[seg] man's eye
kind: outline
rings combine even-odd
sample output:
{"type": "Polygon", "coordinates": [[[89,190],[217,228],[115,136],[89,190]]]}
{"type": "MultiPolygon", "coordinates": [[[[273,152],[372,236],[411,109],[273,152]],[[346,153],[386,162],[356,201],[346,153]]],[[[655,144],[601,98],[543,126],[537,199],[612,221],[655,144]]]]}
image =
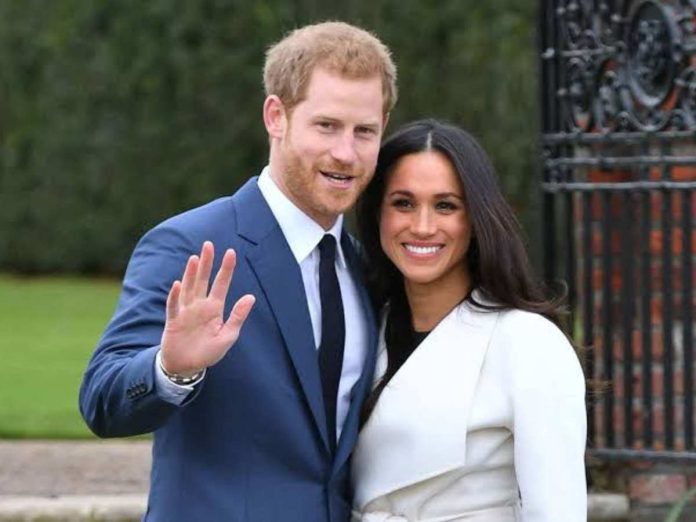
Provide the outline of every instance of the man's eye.
{"type": "Polygon", "coordinates": [[[373,136],[371,135],[376,135],[376,131],[374,128],[370,127],[358,127],[355,131],[359,134],[373,136]]]}

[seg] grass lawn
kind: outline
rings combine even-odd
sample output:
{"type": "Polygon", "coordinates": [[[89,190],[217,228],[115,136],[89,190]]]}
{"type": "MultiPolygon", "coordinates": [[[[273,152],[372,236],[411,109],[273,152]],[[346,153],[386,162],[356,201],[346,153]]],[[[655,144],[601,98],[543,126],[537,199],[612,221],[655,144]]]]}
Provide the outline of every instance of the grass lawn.
{"type": "Polygon", "coordinates": [[[77,404],[80,381],[88,359],[103,329],[115,308],[120,283],[116,281],[69,278],[23,278],[0,275],[0,438],[83,438],[92,436],[80,417],[77,404]]]}

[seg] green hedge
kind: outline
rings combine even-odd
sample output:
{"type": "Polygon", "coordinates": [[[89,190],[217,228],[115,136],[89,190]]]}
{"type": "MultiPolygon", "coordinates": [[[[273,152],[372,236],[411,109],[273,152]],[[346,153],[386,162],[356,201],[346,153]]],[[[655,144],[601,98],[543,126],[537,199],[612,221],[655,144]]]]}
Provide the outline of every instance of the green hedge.
{"type": "Polygon", "coordinates": [[[461,124],[480,136],[500,170],[506,192],[531,224],[538,182],[536,169],[537,85],[535,38],[535,3],[495,0],[396,0],[344,1],[332,6],[320,1],[264,0],[122,0],[86,2],[82,0],[11,0],[0,2],[0,269],[28,273],[51,272],[120,273],[139,235],[162,218],[231,191],[262,167],[267,157],[267,141],[261,118],[261,69],[265,47],[293,27],[317,20],[344,19],[374,30],[392,48],[399,70],[400,99],[389,128],[418,117],[440,116],[461,124]]]}

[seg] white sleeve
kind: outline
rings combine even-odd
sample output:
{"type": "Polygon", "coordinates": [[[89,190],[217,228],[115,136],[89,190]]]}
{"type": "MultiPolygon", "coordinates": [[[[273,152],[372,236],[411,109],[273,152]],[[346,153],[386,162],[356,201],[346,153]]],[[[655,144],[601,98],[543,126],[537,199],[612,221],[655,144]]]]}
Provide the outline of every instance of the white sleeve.
{"type": "Polygon", "coordinates": [[[522,504],[523,522],[587,522],[587,490],[584,458],[586,443],[585,381],[580,364],[573,348],[560,330],[544,318],[527,314],[524,328],[516,328],[514,346],[510,352],[509,367],[513,408],[514,461],[522,504]]]}

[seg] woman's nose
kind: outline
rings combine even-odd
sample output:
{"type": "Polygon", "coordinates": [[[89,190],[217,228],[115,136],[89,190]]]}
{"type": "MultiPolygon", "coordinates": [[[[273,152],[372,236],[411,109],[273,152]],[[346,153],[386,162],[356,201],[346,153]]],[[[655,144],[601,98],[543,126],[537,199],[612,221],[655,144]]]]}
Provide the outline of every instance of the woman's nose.
{"type": "Polygon", "coordinates": [[[415,213],[411,228],[413,233],[420,236],[425,236],[432,235],[435,230],[435,220],[430,209],[422,208],[415,213]]]}

